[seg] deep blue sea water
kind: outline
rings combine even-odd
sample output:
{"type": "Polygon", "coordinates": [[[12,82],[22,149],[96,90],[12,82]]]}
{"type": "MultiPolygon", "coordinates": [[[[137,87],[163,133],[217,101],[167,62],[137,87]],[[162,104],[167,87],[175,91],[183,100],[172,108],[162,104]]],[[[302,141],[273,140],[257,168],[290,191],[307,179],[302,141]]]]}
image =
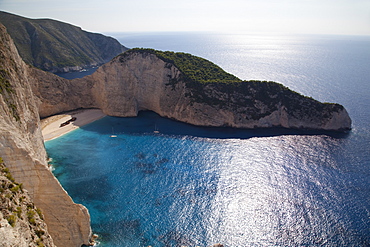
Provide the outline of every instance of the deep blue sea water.
{"type": "Polygon", "coordinates": [[[63,72],[55,73],[57,75],[66,79],[70,79],[81,78],[85,76],[89,75],[95,72],[98,68],[99,67],[93,67],[95,68],[90,68],[84,69],[80,71],[68,72],[67,73],[63,72]]]}
{"type": "Polygon", "coordinates": [[[143,47],[186,52],[209,59],[242,79],[256,79],[277,81],[301,93],[323,101],[342,103],[346,107],[353,121],[353,130],[347,134],[300,132],[279,129],[254,131],[195,127],[162,118],[151,112],[143,112],[136,118],[122,118],[106,117],[45,144],[49,155],[53,158],[54,172],[63,186],[76,202],[84,204],[90,211],[93,231],[100,235],[101,246],[209,246],[219,242],[227,246],[370,246],[370,240],[370,56],[370,37],[348,36],[297,36],[212,34],[190,33],[127,33],[123,34],[112,34],[128,47],[143,47]]]}

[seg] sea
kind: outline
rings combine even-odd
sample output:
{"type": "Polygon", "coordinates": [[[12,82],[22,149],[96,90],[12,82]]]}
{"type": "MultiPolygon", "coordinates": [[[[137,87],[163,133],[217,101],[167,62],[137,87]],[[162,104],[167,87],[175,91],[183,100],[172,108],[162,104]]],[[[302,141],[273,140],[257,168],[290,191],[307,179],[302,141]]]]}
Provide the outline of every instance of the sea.
{"type": "Polygon", "coordinates": [[[92,231],[99,235],[99,246],[106,247],[161,246],[211,246],[217,243],[230,247],[257,246],[370,246],[370,36],[251,34],[175,32],[159,33],[147,33],[110,33],[128,48],[141,47],[190,53],[207,59],[242,79],[276,81],[302,94],[324,102],[340,103],[346,108],[352,120],[352,131],[343,134],[326,132],[294,131],[284,129],[246,130],[198,127],[163,118],[152,112],[140,112],[138,117],[130,118],[106,117],[44,144],[51,159],[54,174],[75,202],[85,205],[90,212],[92,231]]]}

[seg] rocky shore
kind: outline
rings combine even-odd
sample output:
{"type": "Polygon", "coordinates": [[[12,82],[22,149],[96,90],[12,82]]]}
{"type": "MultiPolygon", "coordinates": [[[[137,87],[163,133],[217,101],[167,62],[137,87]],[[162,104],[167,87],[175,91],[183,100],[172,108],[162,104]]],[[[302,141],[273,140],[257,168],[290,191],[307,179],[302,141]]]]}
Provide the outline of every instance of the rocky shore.
{"type": "MultiPolygon", "coordinates": [[[[89,244],[91,233],[89,213],[83,205],[75,204],[51,172],[48,166],[44,142],[41,132],[40,118],[35,97],[31,89],[33,81],[30,71],[35,69],[25,64],[19,56],[16,48],[4,26],[0,25],[0,119],[0,155],[13,178],[27,190],[30,198],[34,205],[41,210],[49,232],[56,246],[80,246],[84,244],[89,244]]],[[[26,238],[25,235],[19,235],[18,238],[26,238]]]]}

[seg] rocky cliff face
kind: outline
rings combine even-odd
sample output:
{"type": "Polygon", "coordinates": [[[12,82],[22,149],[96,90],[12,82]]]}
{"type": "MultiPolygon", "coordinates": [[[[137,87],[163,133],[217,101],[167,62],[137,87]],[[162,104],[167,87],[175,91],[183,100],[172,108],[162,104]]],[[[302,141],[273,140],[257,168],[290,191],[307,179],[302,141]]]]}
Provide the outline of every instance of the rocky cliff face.
{"type": "Polygon", "coordinates": [[[0,157],[0,237],[0,246],[5,247],[17,246],[18,247],[38,247],[42,246],[55,247],[52,238],[48,232],[46,224],[43,219],[43,215],[40,209],[35,207],[27,191],[23,189],[23,185],[16,183],[9,171],[5,166],[0,157]]]}
{"type": "Polygon", "coordinates": [[[88,244],[91,233],[89,222],[89,215],[87,209],[81,205],[75,204],[65,191],[51,172],[48,167],[41,131],[37,103],[31,89],[33,82],[29,67],[20,58],[14,45],[6,31],[4,26],[0,25],[0,140],[0,155],[16,181],[23,184],[24,188],[28,190],[31,199],[37,207],[42,210],[47,224],[49,228],[49,232],[57,246],[80,246],[83,244],[88,244]]]}
{"type": "Polygon", "coordinates": [[[153,110],[162,116],[201,126],[227,126],[239,128],[258,128],[275,127],[318,129],[327,130],[343,130],[350,129],[351,121],[343,106],[336,104],[324,104],[296,93],[281,85],[273,82],[243,81],[232,83],[217,82],[201,83],[188,78],[176,65],[159,57],[151,51],[137,50],[124,53],[103,66],[93,75],[76,81],[76,84],[83,82],[92,85],[91,92],[99,107],[108,115],[121,116],[136,116],[139,110],[153,110]]]}
{"type": "Polygon", "coordinates": [[[108,63],[102,66],[93,74],[83,78],[70,81],[45,75],[40,76],[40,71],[35,71],[35,76],[44,79],[34,86],[34,91],[39,99],[40,105],[39,111],[41,116],[48,116],[62,111],[75,109],[79,107],[96,107],[102,109],[107,115],[124,117],[129,116],[136,116],[139,110],[151,110],[163,116],[196,125],[205,126],[227,126],[239,128],[260,128],[277,127],[343,131],[351,128],[351,119],[343,106],[337,104],[321,103],[311,98],[305,97],[288,89],[280,84],[272,82],[246,81],[238,81],[234,83],[211,82],[207,83],[202,83],[192,80],[173,63],[161,58],[151,51],[139,50],[130,50],[116,57],[108,63]]]}
{"type": "Polygon", "coordinates": [[[34,92],[36,104],[38,107],[38,111],[41,118],[55,114],[80,108],[98,108],[96,101],[92,96],[91,90],[94,84],[89,82],[84,81],[68,80],[47,72],[37,69],[29,69],[29,76],[32,77],[32,91],[34,92]]]}

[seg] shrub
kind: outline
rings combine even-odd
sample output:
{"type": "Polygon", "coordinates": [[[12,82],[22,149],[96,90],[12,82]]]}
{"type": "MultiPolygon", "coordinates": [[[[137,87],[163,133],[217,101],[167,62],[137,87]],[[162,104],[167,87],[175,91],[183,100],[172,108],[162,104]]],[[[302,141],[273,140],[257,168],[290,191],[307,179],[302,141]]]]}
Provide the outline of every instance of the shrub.
{"type": "Polygon", "coordinates": [[[36,225],[36,220],[34,218],[30,218],[32,219],[29,219],[29,223],[33,225],[36,225]]]}
{"type": "Polygon", "coordinates": [[[29,222],[30,223],[34,225],[36,225],[36,222],[34,216],[36,214],[34,210],[32,209],[28,211],[27,214],[27,215],[29,222]]]}
{"type": "Polygon", "coordinates": [[[15,211],[17,214],[18,218],[21,218],[22,210],[22,208],[18,206],[16,211],[15,211]]]}
{"type": "Polygon", "coordinates": [[[43,244],[41,239],[38,239],[36,243],[38,247],[45,247],[45,245],[43,244]]]}
{"type": "Polygon", "coordinates": [[[14,194],[18,192],[21,188],[20,189],[20,185],[15,185],[17,186],[14,186],[11,188],[10,189],[14,194]]]}
{"type": "Polygon", "coordinates": [[[41,209],[37,208],[36,207],[36,211],[40,218],[41,219],[43,220],[44,219],[43,216],[41,209]]]}
{"type": "Polygon", "coordinates": [[[2,169],[2,172],[5,173],[9,173],[9,169],[5,167],[5,168],[2,169]]]}
{"type": "Polygon", "coordinates": [[[0,94],[4,94],[6,92],[10,94],[10,93],[14,93],[12,86],[7,78],[9,77],[9,75],[8,71],[4,70],[5,69],[0,69],[0,94]]]}
{"type": "Polygon", "coordinates": [[[36,235],[40,238],[41,238],[41,237],[45,232],[42,230],[40,229],[36,229],[38,230],[35,230],[36,235]]]}
{"type": "Polygon", "coordinates": [[[27,213],[27,216],[29,219],[34,217],[35,213],[35,211],[31,209],[31,211],[30,209],[27,213]]]}
{"type": "MultiPolygon", "coordinates": [[[[7,173],[5,176],[12,182],[13,182],[14,184],[15,180],[10,173],[7,173]]],[[[7,168],[6,167],[6,169],[7,169],[7,168]]]]}
{"type": "Polygon", "coordinates": [[[13,227],[15,226],[16,220],[16,216],[12,215],[9,215],[7,218],[9,224],[13,227]]]}

